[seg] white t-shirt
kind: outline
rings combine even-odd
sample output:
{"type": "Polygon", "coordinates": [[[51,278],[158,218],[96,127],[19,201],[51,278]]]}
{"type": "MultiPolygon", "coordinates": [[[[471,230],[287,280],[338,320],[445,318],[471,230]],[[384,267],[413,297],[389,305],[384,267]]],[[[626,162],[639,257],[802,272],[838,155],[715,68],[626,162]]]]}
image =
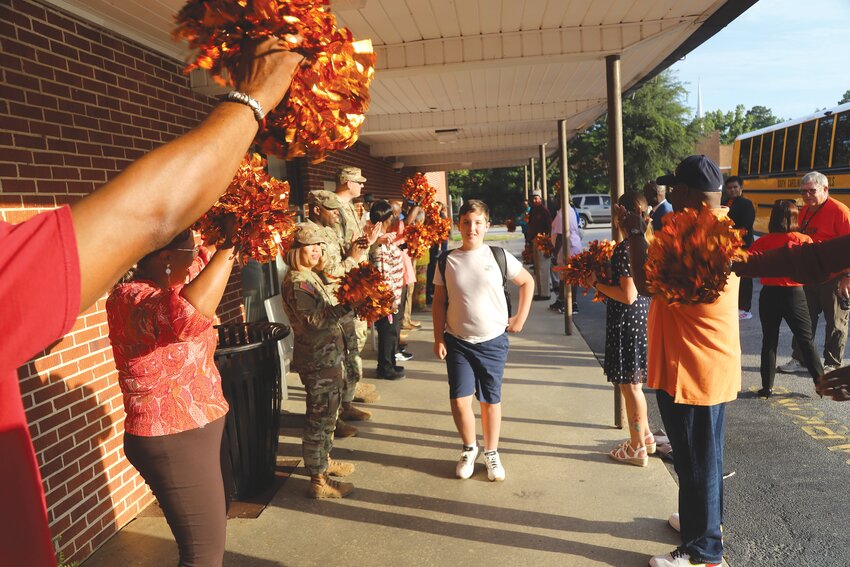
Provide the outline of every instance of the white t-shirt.
{"type": "MultiPolygon", "coordinates": [[[[569,229],[570,235],[569,241],[570,245],[569,255],[574,256],[582,251],[581,237],[578,231],[578,225],[576,221],[576,216],[572,207],[568,205],[570,213],[569,217],[570,223],[569,229]]],[[[558,211],[552,223],[551,238],[553,246],[556,240],[557,235],[562,233],[562,221],[561,210],[558,211]]],[[[564,265],[564,246],[562,246],[557,259],[558,264],[564,265]]]]}
{"type": "MultiPolygon", "coordinates": [[[[489,246],[485,244],[474,250],[466,251],[455,249],[447,256],[445,274],[445,283],[439,269],[435,270],[434,285],[446,285],[448,300],[446,331],[455,337],[471,343],[481,343],[497,337],[504,333],[508,323],[508,311],[503,289],[501,272],[489,246]]],[[[515,278],[520,272],[522,265],[512,254],[506,253],[506,275],[508,280],[515,278]]]]}

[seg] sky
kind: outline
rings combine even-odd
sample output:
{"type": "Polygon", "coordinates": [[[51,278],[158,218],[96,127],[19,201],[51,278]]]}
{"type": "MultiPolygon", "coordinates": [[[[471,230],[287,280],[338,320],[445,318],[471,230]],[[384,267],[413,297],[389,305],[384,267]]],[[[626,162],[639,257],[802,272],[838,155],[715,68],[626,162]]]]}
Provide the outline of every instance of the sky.
{"type": "Polygon", "coordinates": [[[701,85],[703,111],[730,111],[741,103],[748,109],[756,105],[769,107],[778,118],[791,119],[806,116],[818,109],[836,106],[843,94],[850,89],[850,0],[761,0],[671,68],[689,92],[687,103],[696,111],[698,80],[701,85]]]}

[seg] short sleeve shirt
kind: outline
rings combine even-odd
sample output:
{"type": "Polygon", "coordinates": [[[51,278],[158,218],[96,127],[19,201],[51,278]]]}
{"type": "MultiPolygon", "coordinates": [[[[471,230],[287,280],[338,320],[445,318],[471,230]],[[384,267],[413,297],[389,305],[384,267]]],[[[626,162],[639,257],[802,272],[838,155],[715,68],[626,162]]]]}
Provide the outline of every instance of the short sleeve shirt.
{"type": "MultiPolygon", "coordinates": [[[[445,285],[448,298],[448,304],[446,322],[446,331],[453,336],[472,343],[481,343],[500,336],[508,326],[508,311],[503,289],[502,274],[489,245],[482,245],[475,249],[467,251],[456,249],[446,256],[445,282],[439,269],[434,272],[434,285],[445,285]]],[[[506,275],[508,280],[515,278],[523,268],[521,263],[511,253],[506,253],[506,275]]]]}
{"type": "Polygon", "coordinates": [[[40,214],[18,226],[0,222],[0,321],[9,322],[0,338],[0,466],[0,547],[3,564],[36,567],[56,565],[40,474],[26,421],[16,368],[70,330],[80,309],[80,273],[79,260],[70,209],[66,207],[40,214]]]}
{"type": "Polygon", "coordinates": [[[813,211],[810,207],[804,206],[800,211],[798,220],[801,231],[809,235],[815,243],[850,234],[850,209],[841,202],[829,197],[819,209],[813,211]]]}
{"type": "MultiPolygon", "coordinates": [[[[770,233],[758,238],[748,250],[752,253],[756,253],[784,247],[799,246],[797,245],[812,243],[812,239],[807,235],[796,232],[790,232],[788,233],[770,233]]],[[[775,278],[763,277],[761,280],[762,285],[772,286],[791,287],[803,285],[790,278],[784,277],[775,278]]]]}
{"type": "MultiPolygon", "coordinates": [[[[183,284],[166,290],[147,280],[136,280],[116,287],[109,295],[106,306],[112,346],[126,413],[125,431],[136,436],[153,436],[168,435],[202,427],[226,414],[229,407],[223,396],[220,375],[214,363],[214,353],[217,342],[217,335],[211,320],[202,314],[180,294],[183,284]]],[[[190,270],[190,278],[198,274],[206,261],[201,255],[190,270]]]]}

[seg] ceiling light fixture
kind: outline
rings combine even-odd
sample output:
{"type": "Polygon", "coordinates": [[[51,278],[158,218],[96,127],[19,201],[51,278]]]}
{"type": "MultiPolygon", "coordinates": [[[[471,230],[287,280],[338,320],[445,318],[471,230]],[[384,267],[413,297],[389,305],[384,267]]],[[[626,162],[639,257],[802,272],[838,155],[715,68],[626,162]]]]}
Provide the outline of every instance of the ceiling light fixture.
{"type": "Polygon", "coordinates": [[[435,130],[435,134],[438,142],[441,144],[453,143],[457,141],[459,137],[459,130],[455,128],[456,129],[445,129],[435,130]]]}

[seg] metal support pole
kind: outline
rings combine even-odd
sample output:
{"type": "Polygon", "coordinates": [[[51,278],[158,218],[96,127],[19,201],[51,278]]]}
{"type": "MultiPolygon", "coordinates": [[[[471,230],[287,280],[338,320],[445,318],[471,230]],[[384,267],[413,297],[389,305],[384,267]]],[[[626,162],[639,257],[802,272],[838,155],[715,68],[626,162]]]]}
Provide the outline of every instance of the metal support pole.
{"type": "MultiPolygon", "coordinates": [[[[567,132],[567,119],[558,120],[558,135],[560,155],[561,177],[561,194],[562,234],[562,246],[565,263],[568,259],[570,250],[570,224],[575,221],[571,217],[569,206],[568,163],[567,132]]],[[[564,304],[564,329],[565,335],[572,336],[572,293],[571,286],[562,281],[560,285],[564,288],[563,298],[564,304]]]]}
{"type": "Polygon", "coordinates": [[[529,201],[529,169],[528,165],[523,165],[524,175],[524,199],[529,201]]]}
{"type": "Polygon", "coordinates": [[[541,181],[541,185],[543,204],[547,205],[548,201],[547,164],[546,147],[546,143],[540,144],[541,181]]]}
{"type": "MultiPolygon", "coordinates": [[[[615,204],[624,191],[623,135],[620,66],[620,55],[608,55],[606,59],[606,70],[608,122],[609,178],[611,206],[615,204]]],[[[624,428],[624,406],[623,399],[619,386],[615,385],[614,392],[614,422],[616,428],[624,428]]],[[[622,237],[612,218],[611,233],[613,240],[620,241],[622,237]]]]}
{"type": "Polygon", "coordinates": [[[529,162],[530,182],[531,191],[533,192],[536,188],[535,181],[535,158],[529,158],[529,162]]]}

